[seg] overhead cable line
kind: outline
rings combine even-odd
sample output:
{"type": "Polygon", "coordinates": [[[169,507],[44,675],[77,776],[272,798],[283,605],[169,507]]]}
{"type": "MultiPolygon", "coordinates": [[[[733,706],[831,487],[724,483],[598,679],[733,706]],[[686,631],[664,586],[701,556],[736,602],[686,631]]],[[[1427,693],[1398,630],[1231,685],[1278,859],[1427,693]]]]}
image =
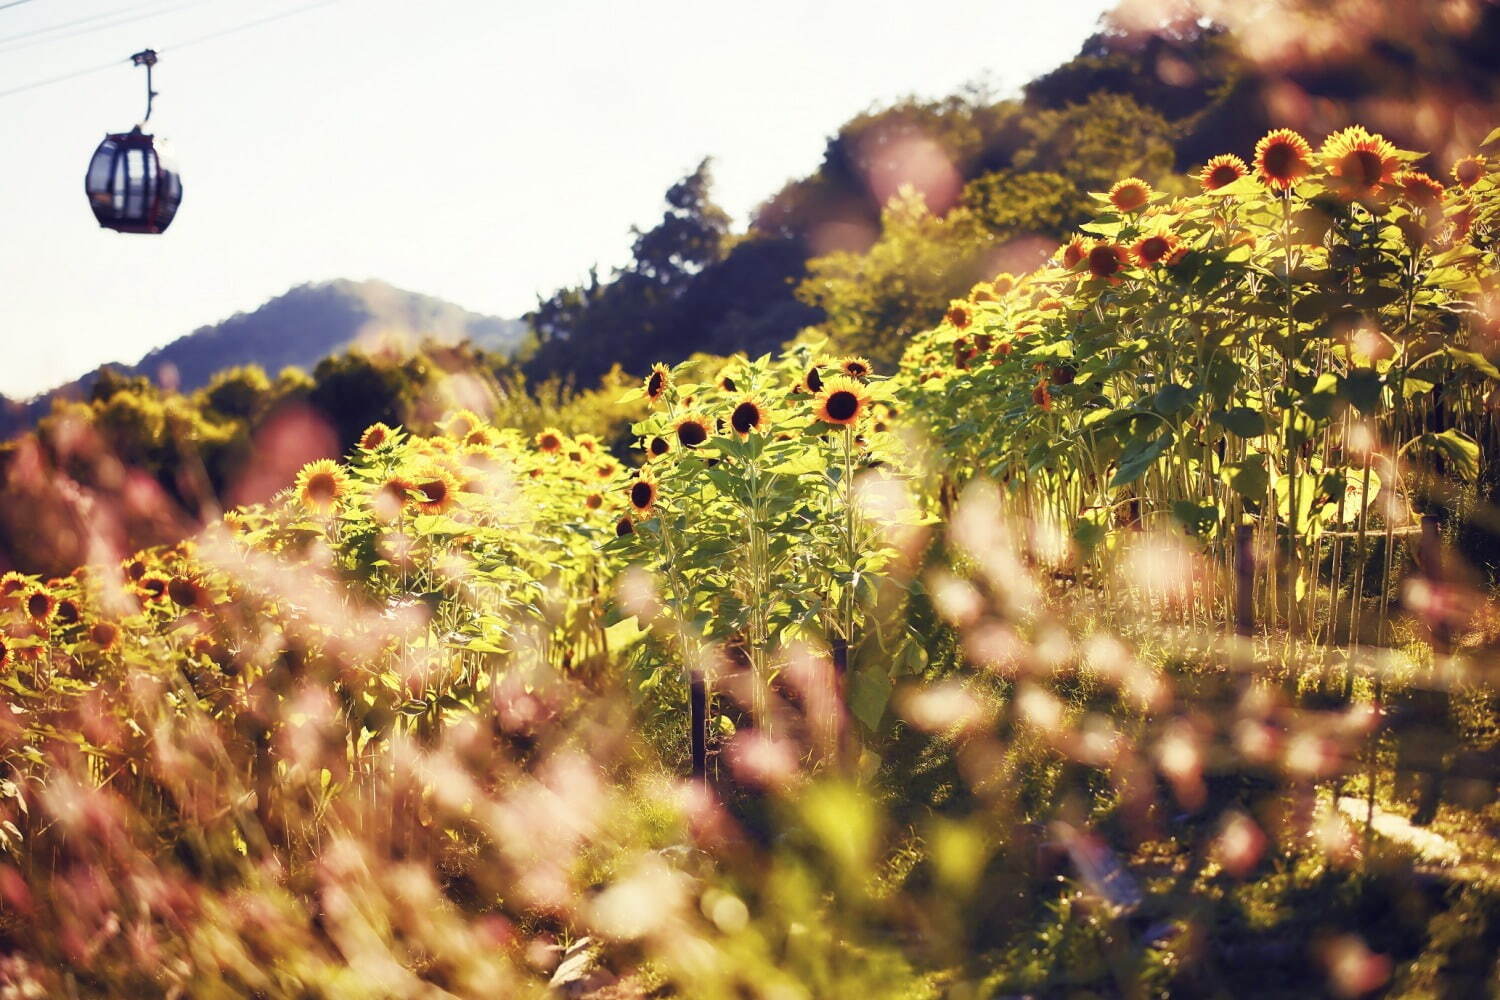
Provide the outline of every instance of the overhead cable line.
{"type": "MultiPolygon", "coordinates": [[[[340,0],[315,0],[308,3],[236,25],[183,40],[156,50],[161,53],[174,52],[196,45],[334,4],[340,0]]],[[[0,91],[0,99],[80,77],[97,73],[131,63],[131,59],[117,60],[20,85],[0,91]]]]}
{"type": "Polygon", "coordinates": [[[129,12],[137,8],[126,7],[98,12],[71,20],[43,26],[0,38],[0,45],[41,35],[129,12]]]}
{"type": "Polygon", "coordinates": [[[286,18],[339,2],[339,0],[315,0],[308,3],[228,28],[193,37],[162,49],[161,51],[174,51],[204,42],[223,37],[286,18]]]}
{"type": "Polygon", "coordinates": [[[31,0],[10,0],[10,2],[0,3],[0,11],[11,7],[19,6],[26,3],[31,2],[31,0]]]}
{"type": "MultiPolygon", "coordinates": [[[[32,38],[26,41],[0,49],[0,54],[15,51],[36,45],[46,44],[127,25],[151,18],[201,5],[213,0],[186,0],[188,1],[163,6],[157,5],[156,9],[128,8],[110,12],[112,14],[125,12],[129,14],[104,23],[91,24],[60,34],[32,38]]],[[[97,20],[97,18],[87,18],[83,21],[97,20]]]]}

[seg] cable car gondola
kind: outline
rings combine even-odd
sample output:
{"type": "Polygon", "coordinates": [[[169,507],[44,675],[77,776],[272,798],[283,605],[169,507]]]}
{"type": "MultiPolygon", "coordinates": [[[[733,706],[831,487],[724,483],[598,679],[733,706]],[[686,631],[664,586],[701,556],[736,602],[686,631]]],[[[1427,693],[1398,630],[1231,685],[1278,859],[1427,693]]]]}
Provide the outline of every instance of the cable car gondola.
{"type": "Polygon", "coordinates": [[[91,208],[101,227],[124,233],[158,234],[165,231],[175,216],[182,197],[181,179],[157,140],[142,130],[151,115],[153,98],[157,95],[152,88],[152,68],[157,62],[157,53],[150,48],[131,56],[133,65],[146,67],[148,100],[145,118],[129,132],[107,134],[94,153],[86,173],[85,187],[91,208]]]}

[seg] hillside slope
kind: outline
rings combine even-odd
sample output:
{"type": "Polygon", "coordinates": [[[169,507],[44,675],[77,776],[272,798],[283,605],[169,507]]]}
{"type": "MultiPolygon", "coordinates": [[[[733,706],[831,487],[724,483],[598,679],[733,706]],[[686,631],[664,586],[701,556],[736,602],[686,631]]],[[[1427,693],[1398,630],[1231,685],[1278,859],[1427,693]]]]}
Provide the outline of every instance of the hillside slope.
{"type": "MultiPolygon", "coordinates": [[[[109,365],[105,368],[159,380],[169,365],[181,389],[187,392],[205,385],[216,371],[240,365],[257,365],[273,375],[288,365],[311,370],[320,360],[362,344],[472,341],[478,347],[504,354],[513,353],[527,331],[523,321],[477,314],[443,299],[402,289],[377,280],[339,280],[299,285],[254,310],[197,329],[153,351],[133,365],[109,365]]],[[[9,437],[26,429],[49,411],[55,398],[79,398],[87,393],[99,376],[97,370],[24,403],[0,399],[0,435],[9,437]]]]}

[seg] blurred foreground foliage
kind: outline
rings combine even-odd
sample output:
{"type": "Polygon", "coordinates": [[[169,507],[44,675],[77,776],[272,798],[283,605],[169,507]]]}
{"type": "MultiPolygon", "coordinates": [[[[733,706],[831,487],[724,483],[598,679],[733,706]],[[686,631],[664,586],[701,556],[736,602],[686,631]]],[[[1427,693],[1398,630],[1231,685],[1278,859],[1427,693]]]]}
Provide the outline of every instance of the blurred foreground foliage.
{"type": "MultiPolygon", "coordinates": [[[[1418,157],[1348,132],[1235,181],[1114,184],[1080,234],[1033,274],[991,276],[946,306],[893,370],[809,337],[776,356],[689,359],[559,410],[430,357],[424,416],[362,427],[346,461],[299,458],[294,484],[228,511],[188,541],[116,558],[106,509],[67,508],[87,560],[68,575],[1,578],[0,983],[13,996],[331,997],[534,996],[765,998],[1072,996],[1480,996],[1500,989],[1495,649],[1500,604],[1453,547],[1419,567],[1406,544],[1415,514],[1432,511],[1449,539],[1485,525],[1494,428],[1497,179],[1492,142],[1444,184],[1399,179],[1418,157]],[[1257,538],[1252,634],[1232,635],[1235,561],[1223,541],[1244,526],[1257,538]],[[687,691],[708,687],[707,776],[688,781],[687,691]]],[[[191,401],[123,384],[18,462],[117,463],[99,437],[116,426],[149,457],[182,427],[248,427],[265,397],[345,394],[383,404],[384,375],[346,359],[311,377],[229,373],[191,401]]],[[[120,495],[150,507],[163,501],[124,472],[120,495]]],[[[51,531],[44,502],[29,523],[51,531]]]]}

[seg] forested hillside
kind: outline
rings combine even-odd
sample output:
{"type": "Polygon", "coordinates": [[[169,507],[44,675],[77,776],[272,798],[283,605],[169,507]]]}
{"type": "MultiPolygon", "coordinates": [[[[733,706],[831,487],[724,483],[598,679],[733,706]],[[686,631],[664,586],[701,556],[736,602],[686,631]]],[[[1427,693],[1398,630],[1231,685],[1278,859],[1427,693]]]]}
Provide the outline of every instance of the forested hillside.
{"type": "Polygon", "coordinates": [[[1106,190],[1119,177],[1138,176],[1165,190],[1222,149],[1246,149],[1274,125],[1323,134],[1359,121],[1381,129],[1395,141],[1432,152],[1441,170],[1483,138],[1500,85],[1500,8],[1490,3],[1394,3],[1322,20],[1324,3],[1275,4],[1204,4],[1217,21],[1198,20],[1156,4],[1124,4],[1072,60],[1025,86],[1020,96],[997,98],[982,87],[943,99],[910,99],[855,115],[830,137],[820,164],[766,199],[744,234],[732,233],[713,198],[706,164],[670,189],[665,217],[635,240],[631,264],[546,298],[529,317],[537,342],[526,368],[532,374],[564,374],[586,385],[616,363],[639,375],[652,360],[677,361],[696,352],[757,354],[774,349],[812,325],[842,348],[894,362],[906,337],[938,320],[942,304],[990,273],[1028,270],[1090,210],[1089,193],[1106,190]],[[899,176],[919,189],[892,207],[899,176]]]}
{"type": "Polygon", "coordinates": [[[425,341],[447,344],[464,342],[508,357],[523,341],[525,326],[519,321],[479,315],[435,297],[399,289],[383,282],[341,280],[297,286],[254,310],[196,330],[146,354],[136,364],[112,363],[27,402],[0,401],[0,440],[28,429],[58,401],[86,399],[99,381],[138,376],[188,393],[206,386],[220,371],[241,366],[255,366],[275,376],[290,367],[311,371],[323,359],[358,347],[365,354],[401,356],[425,341]]]}

